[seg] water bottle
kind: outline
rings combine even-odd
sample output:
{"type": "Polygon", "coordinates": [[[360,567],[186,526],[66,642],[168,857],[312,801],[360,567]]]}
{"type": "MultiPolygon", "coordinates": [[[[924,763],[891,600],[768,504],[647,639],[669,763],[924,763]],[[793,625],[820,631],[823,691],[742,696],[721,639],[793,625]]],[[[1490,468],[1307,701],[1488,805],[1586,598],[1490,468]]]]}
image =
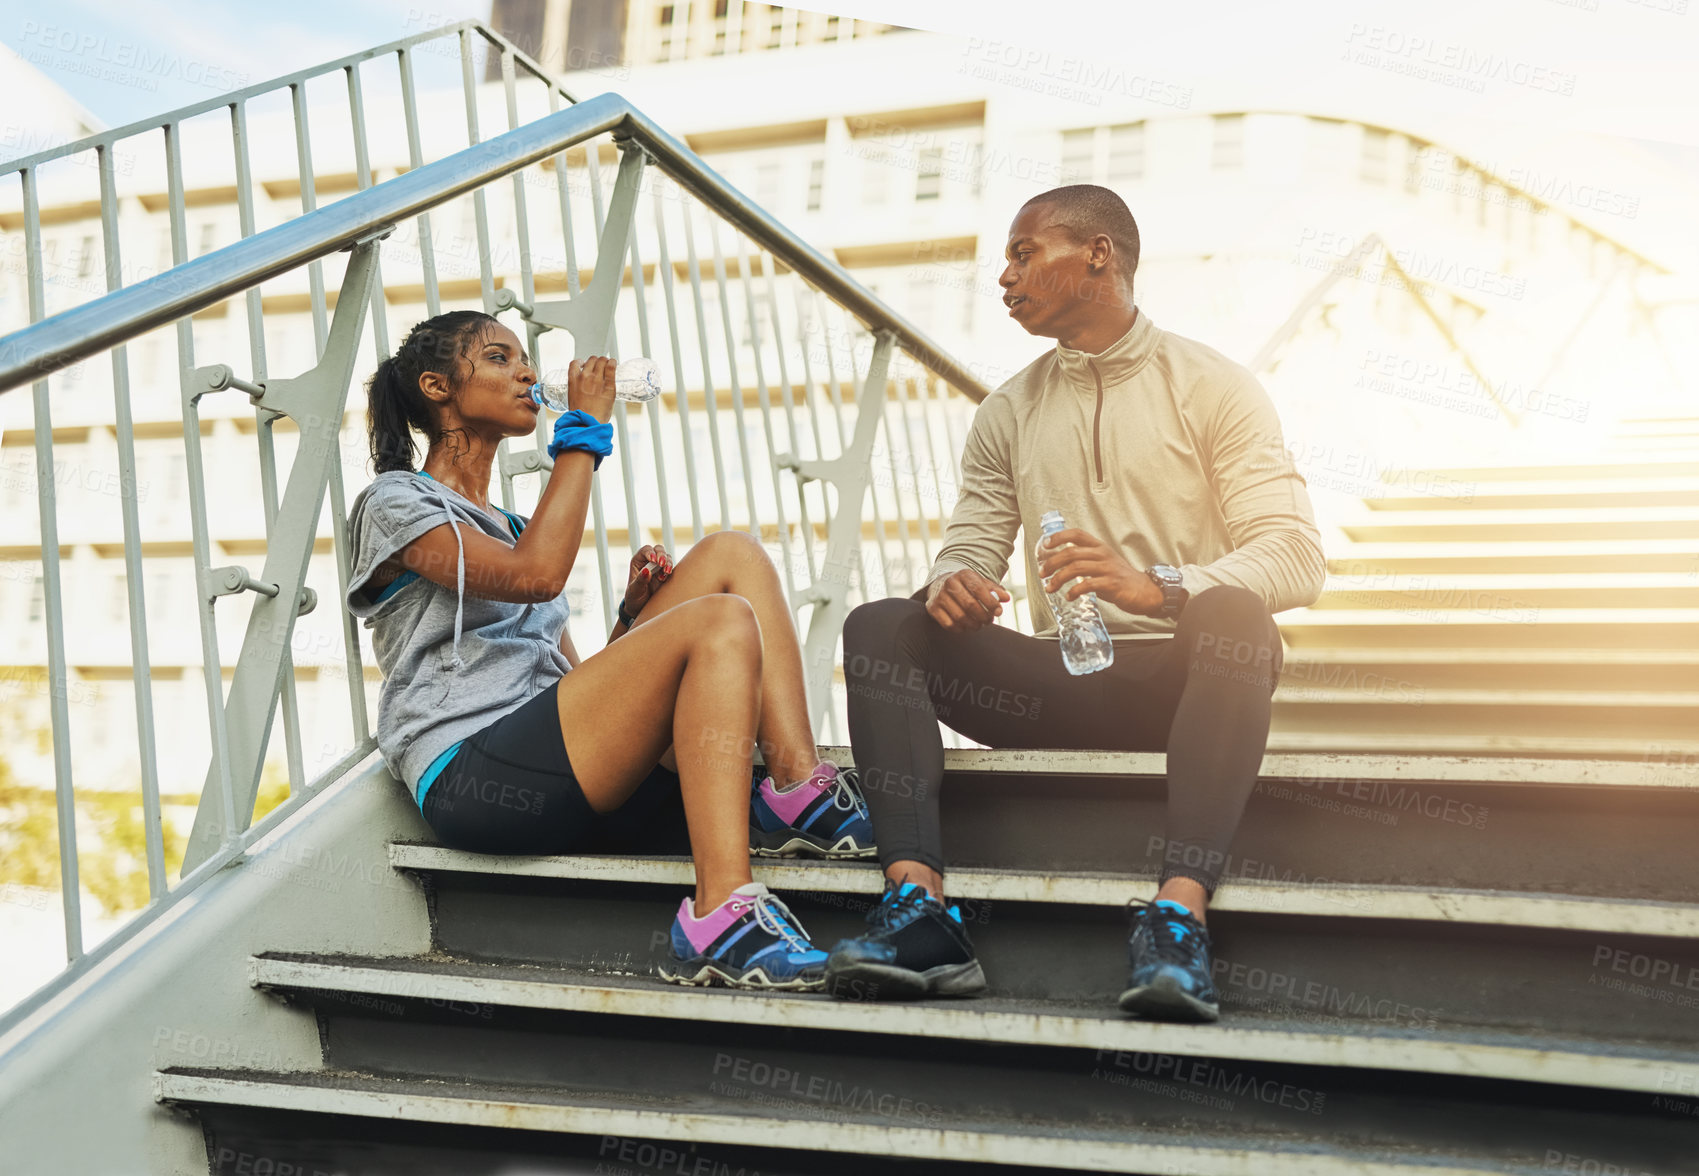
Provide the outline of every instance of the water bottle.
{"type": "MultiPolygon", "coordinates": [[[[1086,593],[1071,602],[1066,599],[1066,582],[1058,590],[1047,595],[1058,625],[1062,658],[1068,671],[1076,676],[1091,673],[1110,667],[1113,661],[1113,646],[1100,613],[1094,593],[1086,593]]],[[[1037,546],[1037,558],[1042,561],[1050,537],[1066,528],[1061,511],[1052,510],[1043,514],[1040,521],[1041,533],[1037,546]]]]}
{"type": "MultiPolygon", "coordinates": [[[[632,402],[647,402],[659,396],[663,390],[659,367],[652,359],[638,357],[620,361],[615,369],[615,395],[617,400],[632,402]]],[[[533,399],[557,413],[569,412],[567,372],[563,370],[551,371],[546,378],[533,386],[531,390],[533,399]]]]}

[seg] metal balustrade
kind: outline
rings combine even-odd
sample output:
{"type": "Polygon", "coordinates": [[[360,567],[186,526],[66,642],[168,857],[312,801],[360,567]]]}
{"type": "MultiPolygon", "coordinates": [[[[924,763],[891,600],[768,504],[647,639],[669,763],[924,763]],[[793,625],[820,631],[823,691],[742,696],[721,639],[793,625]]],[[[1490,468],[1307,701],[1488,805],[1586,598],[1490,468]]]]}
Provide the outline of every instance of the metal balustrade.
{"type": "MultiPolygon", "coordinates": [[[[972,407],[987,391],[971,372],[617,94],[578,102],[493,31],[468,21],[0,166],[19,183],[31,325],[0,340],[0,392],[31,384],[67,969],[0,1021],[3,1032],[228,864],[373,751],[360,635],[347,611],[305,585],[312,555],[328,524],[340,591],[348,580],[345,468],[364,469],[364,447],[345,447],[349,388],[389,351],[392,333],[464,296],[490,313],[516,313],[543,371],[588,354],[651,355],[672,380],[663,400],[615,412],[616,454],[593,485],[593,525],[569,587],[580,617],[611,622],[626,562],[616,549],[658,540],[677,551],[716,529],[749,530],[772,550],[804,634],[811,708],[824,734],[842,738],[831,691],[842,619],[854,600],[917,587],[954,501],[949,479],[972,407]],[[69,367],[110,356],[143,815],[151,902],[91,952],[83,944],[54,445],[54,387],[69,367]],[[127,343],[166,325],[174,328],[210,758],[180,881],[167,880],[150,659],[132,396],[127,343]],[[42,167],[91,153],[95,162],[107,294],[49,315],[40,202],[42,167]],[[265,522],[264,566],[221,564],[208,484],[229,494],[206,469],[202,425],[232,391],[250,397],[265,522]],[[337,613],[352,738],[308,769],[293,666],[298,617],[317,607],[337,613]],[[126,281],[115,158],[127,142],[158,135],[164,152],[171,267],[158,275],[126,281]],[[186,219],[193,116],[227,114],[241,241],[191,259],[186,219]],[[248,108],[259,99],[286,93],[296,142],[300,215],[259,229],[248,108]],[[451,40],[460,55],[467,145],[431,162],[412,70],[414,56],[451,40]],[[306,86],[341,73],[346,85],[355,190],[320,205],[306,86]],[[375,182],[361,78],[386,59],[398,68],[407,158],[394,177],[375,182]],[[317,360],[297,376],[280,377],[266,347],[267,291],[304,280],[317,360]],[[476,241],[477,281],[445,279],[430,218],[469,198],[476,241]],[[249,355],[198,348],[193,317],[239,296],[245,311],[249,355]],[[479,39],[500,53],[507,130],[485,140],[472,49],[479,39]],[[291,796],[256,824],[251,815],[278,713],[291,796]],[[246,628],[228,688],[220,642],[220,611],[247,606],[246,628]],[[299,438],[281,485],[276,426],[286,420],[299,438]],[[540,86],[548,112],[523,118],[519,78],[540,86]],[[339,252],[348,254],[334,296],[323,269],[339,252]],[[417,251],[398,249],[396,228],[417,225],[417,251]]],[[[535,500],[550,466],[543,423],[530,441],[503,445],[499,493],[510,510],[535,500]]]]}

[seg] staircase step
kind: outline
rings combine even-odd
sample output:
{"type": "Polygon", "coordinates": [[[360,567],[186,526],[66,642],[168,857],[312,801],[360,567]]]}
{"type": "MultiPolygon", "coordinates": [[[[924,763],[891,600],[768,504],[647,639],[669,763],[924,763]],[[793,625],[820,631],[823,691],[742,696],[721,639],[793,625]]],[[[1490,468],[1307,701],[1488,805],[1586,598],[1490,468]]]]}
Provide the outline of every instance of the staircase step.
{"type": "Polygon", "coordinates": [[[1323,688],[1283,681],[1274,696],[1274,724],[1283,736],[1306,732],[1332,733],[1357,729],[1383,739],[1421,735],[1443,740],[1519,738],[1535,742],[1552,737],[1625,741],[1641,748],[1694,733],[1699,693],[1639,691],[1515,691],[1484,689],[1389,689],[1378,686],[1365,690],[1323,688]]]}
{"type": "Polygon", "coordinates": [[[886,1003],[841,1001],[823,996],[694,989],[668,985],[645,974],[624,976],[569,969],[436,958],[367,958],[264,954],[250,961],[252,985],[299,994],[326,993],[414,999],[462,1011],[492,1006],[893,1035],[913,1039],[944,1037],[1006,1044],[1215,1057],[1306,1065],[1420,1072],[1658,1093],[1699,1089],[1699,1051],[1663,1048],[1656,1045],[1485,1031],[1424,1031],[1420,1026],[1334,1031],[1289,1018],[1234,1011],[1214,1026],[1131,1020],[1112,1007],[1085,1007],[1059,1002],[983,997],[968,1002],[886,1003]]]}
{"type": "MultiPolygon", "coordinates": [[[[1686,902],[1699,895],[1699,867],[1690,848],[1699,820],[1699,739],[1665,743],[1623,740],[1612,750],[1621,760],[1531,758],[1506,735],[1485,755],[1287,753],[1280,744],[1290,741],[1323,742],[1325,733],[1286,738],[1275,732],[1232,848],[1237,863],[1225,873],[1242,877],[1247,862],[1276,863],[1280,878],[1328,879],[1335,883],[1597,895],[1686,902]]],[[[1157,752],[947,749],[941,805],[947,851],[956,866],[1073,873],[1092,872],[1154,878],[1161,868],[1167,815],[1166,756],[1157,752]]],[[[853,762],[847,748],[826,751],[835,762],[853,762]]],[[[1438,742],[1442,736],[1404,736],[1403,743],[1438,742]]]]}
{"type": "Polygon", "coordinates": [[[1460,481],[1449,478],[1423,493],[1399,493],[1406,486],[1428,484],[1417,480],[1389,485],[1385,494],[1363,499],[1364,505],[1373,512],[1416,511],[1467,511],[1545,509],[1667,507],[1690,506],[1699,496],[1699,475],[1680,477],[1641,476],[1592,480],[1574,479],[1544,479],[1532,481],[1460,481]]]}
{"type": "Polygon", "coordinates": [[[1410,700],[1380,691],[1319,687],[1296,683],[1288,694],[1284,679],[1274,697],[1277,704],[1282,701],[1327,705],[1345,703],[1391,707],[1472,708],[1483,707],[1510,708],[1519,707],[1586,710],[1597,708],[1677,708],[1685,710],[1699,708],[1699,692],[1673,691],[1626,691],[1533,690],[1511,693],[1498,689],[1456,688],[1423,691],[1410,700]]]}
{"type": "MultiPolygon", "coordinates": [[[[1315,882],[1288,884],[1233,878],[1223,881],[1211,903],[1211,911],[1444,922],[1621,934],[1699,938],[1699,904],[1633,901],[1564,895],[1373,886],[1346,886],[1315,882]]],[[[694,867],[688,858],[583,855],[538,857],[474,854],[433,845],[392,842],[390,863],[398,869],[521,877],[694,886],[694,867]]],[[[960,867],[948,873],[951,899],[997,902],[1056,903],[1120,910],[1132,898],[1153,898],[1155,882],[1126,875],[1033,873],[960,867]]],[[[752,864],[755,878],[777,890],[866,896],[879,890],[879,874],[874,864],[758,859],[752,864]]]]}
{"type": "Polygon", "coordinates": [[[1666,460],[1662,461],[1598,463],[1585,462],[1474,467],[1437,467],[1400,472],[1400,477],[1411,481],[1520,482],[1655,478],[1699,478],[1699,460],[1666,460]]]}
{"type": "Polygon", "coordinates": [[[1381,649],[1368,648],[1296,649],[1286,655],[1279,688],[1334,688],[1422,696],[1429,690],[1486,689],[1525,691],[1543,689],[1616,691],[1699,691],[1699,652],[1677,649],[1583,649],[1406,647],[1381,649]]]}
{"type": "Polygon", "coordinates": [[[1699,649],[1699,609],[1540,608],[1523,618],[1463,610],[1413,612],[1309,607],[1282,612],[1275,618],[1287,645],[1295,648],[1389,646],[1399,642],[1428,645],[1531,648],[1699,649]]]}
{"type": "Polygon", "coordinates": [[[1699,507],[1691,503],[1677,507],[1571,508],[1464,511],[1460,510],[1380,511],[1339,524],[1349,540],[1365,542],[1413,541],[1453,542],[1460,541],[1589,539],[1654,540],[1699,538],[1699,507]]]}
{"type": "MultiPolygon", "coordinates": [[[[1278,728],[1270,732],[1268,750],[1292,754],[1382,754],[1411,757],[1436,756],[1479,757],[1573,756],[1579,758],[1616,758],[1626,761],[1645,761],[1649,739],[1640,736],[1608,737],[1502,733],[1484,734],[1406,732],[1384,733],[1342,726],[1333,730],[1295,731],[1278,728]]],[[[1699,739],[1659,738],[1656,742],[1665,757],[1699,760],[1699,739]]]]}
{"type": "Polygon", "coordinates": [[[1427,572],[1437,574],[1568,572],[1602,567],[1626,573],[1656,572],[1683,573],[1699,581],[1699,549],[1687,539],[1572,539],[1552,538],[1539,540],[1360,542],[1329,554],[1329,571],[1345,576],[1392,572],[1427,572]]]}
{"type": "Polygon", "coordinates": [[[1699,576],[1688,572],[1633,572],[1599,570],[1576,572],[1456,574],[1393,572],[1358,565],[1347,574],[1329,574],[1322,596],[1310,609],[1373,609],[1443,621],[1462,611],[1513,621],[1531,621],[1544,609],[1699,609],[1699,576]]]}
{"type": "MultiPolygon", "coordinates": [[[[803,1123],[811,1151],[879,1157],[1023,1166],[1038,1169],[1208,1176],[1368,1176],[1415,1172],[1432,1176],[1549,1173],[1552,1156],[1594,1156],[1604,1147],[1630,1171],[1674,1171],[1684,1152],[1680,1125],[1613,1111],[1431,1104],[1419,1118],[1392,1097],[1330,1091],[1319,1116],[1296,1108],[1312,1091],[1296,1087],[1290,1107],[1210,1096],[1200,1082],[1145,1082],[1129,1069],[1124,1087],[1084,1075],[1031,1075],[973,1114],[936,1112],[922,1097],[934,1084],[906,1074],[867,1089],[869,1109],[840,1109],[821,1099],[776,1098],[785,1108],[776,1114],[752,1106],[748,1085],[701,1081],[695,1089],[635,1090],[583,1085],[517,1085],[372,1075],[338,1070],[281,1074],[173,1069],[155,1074],[156,1100],[191,1107],[216,1124],[219,1107],[261,1107],[313,1116],[355,1116],[371,1120],[769,1148],[795,1147],[803,1123]],[[1095,1114],[1057,1106],[1058,1094],[1087,1098],[1095,1114]]],[[[837,1060],[785,1056],[792,1074],[824,1076],[838,1088],[853,1084],[837,1060]]],[[[962,1072],[958,1066],[938,1069],[940,1083],[962,1072]]]]}
{"type": "MultiPolygon", "coordinates": [[[[1264,863],[1237,857],[1210,916],[1213,974],[1224,1010],[1320,1021],[1343,1031],[1375,1032],[1415,1014],[1427,1029],[1467,1034],[1478,1030],[1657,1044],[1699,1052],[1699,940],[1692,935],[1692,907],[1656,909],[1638,901],[1612,906],[1542,900],[1551,896],[1455,896],[1366,894],[1296,870],[1261,873],[1264,863]]],[[[415,869],[431,905],[434,950],[454,957],[620,973],[645,971],[667,944],[667,931],[680,898],[693,889],[693,873],[684,859],[583,860],[528,870],[415,869]]],[[[1127,981],[1125,899],[1154,891],[1154,879],[1085,879],[960,868],[948,874],[950,899],[959,905],[995,997],[1111,1007],[1127,981]]],[[[755,876],[775,888],[816,943],[829,944],[862,933],[881,880],[875,868],[758,865],[755,876]]]]}
{"type": "MultiPolygon", "coordinates": [[[[1520,759],[1445,756],[1421,757],[1368,754],[1266,753],[1258,772],[1262,777],[1280,779],[1339,778],[1406,783],[1525,785],[1531,787],[1614,787],[1647,786],[1699,790],[1699,761],[1687,760],[1661,765],[1657,779],[1647,779],[1647,763],[1633,764],[1614,759],[1584,760],[1531,757],[1520,759]]],[[[1105,750],[988,748],[945,749],[946,774],[995,773],[1001,776],[1164,777],[1166,770],[1166,753],[1105,750]]],[[[855,766],[852,748],[842,745],[822,745],[822,752],[832,763],[855,766]]]]}

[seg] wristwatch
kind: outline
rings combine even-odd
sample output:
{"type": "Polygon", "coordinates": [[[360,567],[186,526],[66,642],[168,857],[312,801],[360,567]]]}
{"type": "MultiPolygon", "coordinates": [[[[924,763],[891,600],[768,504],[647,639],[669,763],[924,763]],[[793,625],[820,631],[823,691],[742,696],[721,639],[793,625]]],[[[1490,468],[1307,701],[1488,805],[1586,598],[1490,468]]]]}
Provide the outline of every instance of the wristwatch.
{"type": "Polygon", "coordinates": [[[1147,569],[1145,574],[1163,591],[1163,606],[1154,616],[1171,617],[1178,615],[1185,605],[1189,597],[1189,593],[1182,585],[1182,577],[1178,569],[1166,564],[1157,564],[1147,569]]]}

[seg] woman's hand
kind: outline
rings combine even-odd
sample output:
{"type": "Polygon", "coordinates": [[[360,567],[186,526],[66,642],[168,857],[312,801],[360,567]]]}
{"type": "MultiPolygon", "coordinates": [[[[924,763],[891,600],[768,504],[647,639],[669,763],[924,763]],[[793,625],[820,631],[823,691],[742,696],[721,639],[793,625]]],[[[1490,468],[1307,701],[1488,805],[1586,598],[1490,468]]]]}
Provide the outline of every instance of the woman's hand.
{"type": "Polygon", "coordinates": [[[615,361],[610,358],[597,356],[572,361],[568,369],[568,404],[570,410],[583,410],[602,423],[610,420],[615,399],[615,361]]]}
{"type": "Polygon", "coordinates": [[[645,545],[633,557],[629,565],[628,583],[624,600],[625,613],[636,618],[656,590],[673,575],[673,562],[669,554],[660,545],[645,545]]]}

